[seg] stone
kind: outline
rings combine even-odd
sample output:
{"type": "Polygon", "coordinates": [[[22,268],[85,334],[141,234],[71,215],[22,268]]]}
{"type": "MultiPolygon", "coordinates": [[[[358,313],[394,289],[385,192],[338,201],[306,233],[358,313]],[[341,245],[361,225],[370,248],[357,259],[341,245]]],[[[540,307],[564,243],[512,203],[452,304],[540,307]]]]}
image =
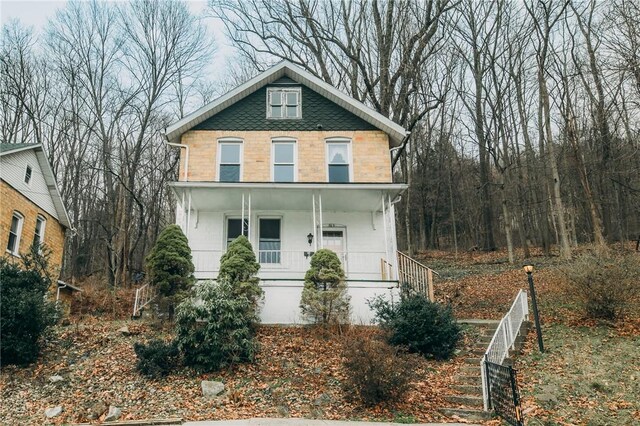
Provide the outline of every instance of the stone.
{"type": "Polygon", "coordinates": [[[101,401],[96,401],[90,406],[88,410],[89,414],[88,415],[89,419],[93,420],[97,419],[101,416],[107,411],[108,407],[105,402],[101,401]]]}
{"type": "Polygon", "coordinates": [[[118,420],[121,414],[121,409],[115,406],[111,405],[110,407],[109,405],[109,410],[104,420],[106,422],[118,420]]]}
{"type": "Polygon", "coordinates": [[[57,406],[55,407],[51,407],[46,409],[45,412],[45,416],[48,418],[52,418],[57,416],[61,414],[62,412],[62,408],[61,406],[57,406]]]}
{"type": "Polygon", "coordinates": [[[314,405],[317,406],[323,406],[327,405],[331,402],[331,398],[328,394],[324,393],[321,394],[321,395],[317,397],[314,401],[314,405]]]}
{"type": "Polygon", "coordinates": [[[132,334],[126,325],[117,330],[117,332],[123,335],[124,336],[128,336],[132,334]]]}
{"type": "Polygon", "coordinates": [[[201,381],[201,385],[203,396],[208,397],[215,397],[220,396],[224,392],[225,388],[224,383],[217,381],[201,381]]]}
{"type": "Polygon", "coordinates": [[[58,375],[54,375],[54,376],[49,377],[49,382],[52,383],[56,383],[64,381],[64,379],[62,376],[58,375]]]}
{"type": "Polygon", "coordinates": [[[536,395],[536,399],[542,402],[549,402],[553,403],[557,402],[557,396],[549,393],[543,393],[541,394],[536,395]]]}

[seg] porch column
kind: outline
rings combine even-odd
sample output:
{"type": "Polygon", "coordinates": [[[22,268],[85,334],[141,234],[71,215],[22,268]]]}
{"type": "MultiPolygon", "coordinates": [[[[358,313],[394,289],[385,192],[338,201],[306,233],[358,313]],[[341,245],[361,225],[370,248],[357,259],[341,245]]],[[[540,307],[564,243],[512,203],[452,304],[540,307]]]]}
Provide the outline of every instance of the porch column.
{"type": "Polygon", "coordinates": [[[248,221],[247,228],[247,237],[251,243],[251,225],[252,221],[251,214],[251,191],[249,191],[248,198],[248,216],[247,223],[248,221]]]}
{"type": "Polygon", "coordinates": [[[390,202],[390,212],[389,210],[391,229],[391,248],[392,252],[391,254],[394,261],[393,264],[394,265],[393,269],[394,279],[399,280],[398,260],[397,251],[397,236],[395,214],[395,204],[390,202]]]}
{"type": "Polygon", "coordinates": [[[322,201],[322,196],[321,192],[318,193],[319,203],[319,214],[320,242],[320,249],[324,248],[323,241],[323,222],[322,201]]]}
{"type": "Polygon", "coordinates": [[[245,195],[243,191],[242,195],[241,210],[241,235],[244,235],[244,230],[245,230],[244,226],[245,212],[245,195]]]}
{"type": "Polygon", "coordinates": [[[188,199],[188,205],[186,221],[186,230],[185,234],[187,238],[187,240],[189,240],[190,226],[191,210],[192,198],[192,192],[193,191],[189,190],[188,199]]]}
{"type": "Polygon", "coordinates": [[[384,192],[382,194],[382,209],[383,231],[384,235],[385,257],[385,261],[389,264],[389,246],[388,241],[387,218],[387,208],[386,203],[387,201],[384,192]]]}
{"type": "Polygon", "coordinates": [[[315,192],[312,192],[312,213],[313,227],[312,231],[314,246],[314,252],[318,250],[317,230],[316,209],[316,201],[315,203],[316,196],[315,192]]]}

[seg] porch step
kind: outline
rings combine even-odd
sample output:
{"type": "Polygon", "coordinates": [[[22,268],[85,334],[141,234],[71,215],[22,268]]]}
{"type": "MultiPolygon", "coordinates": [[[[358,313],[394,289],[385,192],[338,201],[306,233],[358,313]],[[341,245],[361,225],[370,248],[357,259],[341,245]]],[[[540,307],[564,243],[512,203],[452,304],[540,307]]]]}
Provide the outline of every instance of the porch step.
{"type": "Polygon", "coordinates": [[[460,384],[458,385],[453,385],[452,388],[467,395],[471,395],[478,396],[482,395],[482,386],[480,385],[460,384]]]}
{"type": "Polygon", "coordinates": [[[445,400],[452,403],[466,406],[475,407],[483,407],[484,403],[483,398],[479,396],[467,395],[449,395],[445,396],[445,400]]]}
{"type": "Polygon", "coordinates": [[[450,408],[443,408],[439,410],[443,415],[450,417],[456,417],[465,419],[469,421],[483,421],[492,419],[493,417],[492,413],[479,410],[472,409],[450,408]]]}

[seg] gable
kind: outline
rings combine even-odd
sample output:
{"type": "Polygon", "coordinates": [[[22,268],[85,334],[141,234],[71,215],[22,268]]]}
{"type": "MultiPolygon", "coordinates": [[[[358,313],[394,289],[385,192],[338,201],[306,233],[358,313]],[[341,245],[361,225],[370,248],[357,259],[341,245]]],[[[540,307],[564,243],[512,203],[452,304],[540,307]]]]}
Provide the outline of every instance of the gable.
{"type": "Polygon", "coordinates": [[[323,130],[332,131],[377,130],[376,127],[308,87],[297,83],[288,77],[284,77],[259,89],[199,124],[193,127],[193,130],[231,130],[248,131],[263,130],[286,131],[312,131],[323,130]],[[302,87],[302,117],[298,119],[267,119],[267,90],[271,87],[302,87]]]}

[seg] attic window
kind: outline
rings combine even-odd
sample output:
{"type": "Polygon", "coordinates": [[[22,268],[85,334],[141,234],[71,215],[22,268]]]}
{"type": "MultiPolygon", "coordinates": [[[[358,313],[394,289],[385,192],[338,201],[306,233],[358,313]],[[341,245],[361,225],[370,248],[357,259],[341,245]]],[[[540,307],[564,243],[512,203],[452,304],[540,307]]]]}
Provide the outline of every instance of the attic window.
{"type": "Polygon", "coordinates": [[[31,179],[32,175],[32,167],[29,165],[27,165],[25,174],[24,178],[24,182],[27,184],[30,184],[31,179]]]}
{"type": "Polygon", "coordinates": [[[267,118],[276,119],[292,119],[301,118],[301,88],[289,88],[285,89],[281,88],[267,88],[267,118]]]}

